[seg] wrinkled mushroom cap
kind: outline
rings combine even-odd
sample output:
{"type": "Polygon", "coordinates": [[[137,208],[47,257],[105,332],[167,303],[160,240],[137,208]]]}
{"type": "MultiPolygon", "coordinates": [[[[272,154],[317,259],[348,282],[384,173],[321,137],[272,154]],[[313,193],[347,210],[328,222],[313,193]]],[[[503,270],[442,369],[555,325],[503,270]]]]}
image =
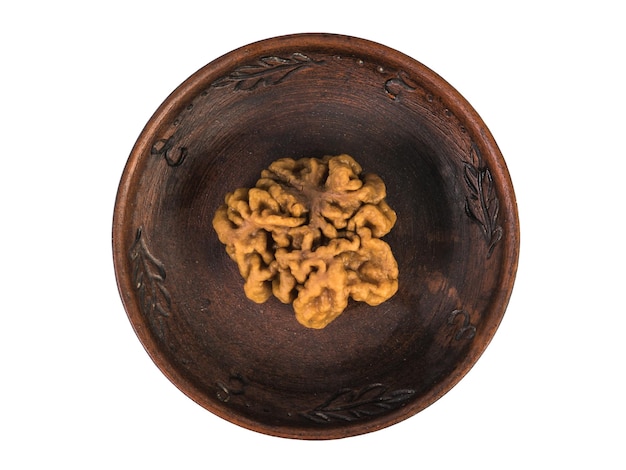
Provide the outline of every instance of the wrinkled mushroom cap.
{"type": "Polygon", "coordinates": [[[394,295],[398,285],[398,267],[388,244],[379,238],[390,232],[396,221],[396,214],[385,201],[386,188],[381,178],[373,174],[361,175],[362,168],[351,156],[343,154],[335,157],[293,159],[285,158],[273,162],[262,174],[253,189],[241,188],[226,195],[224,204],[215,213],[213,225],[229,256],[235,261],[244,280],[244,289],[247,297],[258,303],[264,302],[273,294],[283,303],[292,302],[297,320],[306,327],[323,328],[346,309],[349,297],[376,306],[394,295]]]}

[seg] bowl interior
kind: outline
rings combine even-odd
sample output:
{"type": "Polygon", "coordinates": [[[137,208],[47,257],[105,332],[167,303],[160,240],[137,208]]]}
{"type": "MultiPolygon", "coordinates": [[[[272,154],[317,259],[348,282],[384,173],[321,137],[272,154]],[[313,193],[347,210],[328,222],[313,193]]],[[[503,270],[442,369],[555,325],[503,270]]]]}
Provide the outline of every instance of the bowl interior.
{"type": "Polygon", "coordinates": [[[119,288],[134,329],[157,364],[178,387],[203,406],[230,421],[261,432],[288,437],[331,438],[363,433],[392,424],[423,409],[452,387],[477,360],[497,328],[510,295],[517,258],[517,218],[510,180],[498,149],[475,112],[448,84],[417,62],[397,52],[366,41],[330,35],[299,35],[264,41],[230,53],[197,72],[166,100],[146,127],[132,153],[120,186],[114,224],[114,249],[119,288]],[[262,170],[279,157],[317,157],[349,153],[369,172],[379,174],[387,185],[387,201],[399,216],[395,228],[385,237],[399,264],[399,291],[389,300],[376,308],[352,301],[342,315],[323,330],[306,329],[296,321],[291,307],[273,298],[261,305],[246,299],[241,276],[211,227],[212,217],[228,191],[254,185],[262,170]]]}

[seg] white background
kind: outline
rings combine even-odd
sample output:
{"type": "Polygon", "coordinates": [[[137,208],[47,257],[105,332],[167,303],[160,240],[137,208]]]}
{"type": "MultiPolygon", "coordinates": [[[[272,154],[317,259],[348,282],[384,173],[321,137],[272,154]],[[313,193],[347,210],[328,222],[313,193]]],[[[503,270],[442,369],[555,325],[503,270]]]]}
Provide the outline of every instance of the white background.
{"type": "Polygon", "coordinates": [[[623,381],[626,337],[624,219],[625,30],[619,2],[600,1],[452,2],[346,2],[318,0],[311,2],[230,1],[4,2],[0,10],[0,150],[0,195],[2,200],[0,310],[0,468],[258,468],[410,468],[625,468],[626,388],[623,381]],[[337,441],[311,442],[273,438],[239,428],[205,411],[178,391],[151,362],[130,327],[116,289],[111,254],[111,225],[114,200],[123,167],[137,136],[156,108],[183,80],[211,60],[242,45],[273,36],[302,32],[336,32],[374,40],[413,56],[445,78],[470,101],[495,136],[509,166],[518,199],[522,239],[518,277],[505,319],[482,359],[454,389],[422,413],[380,432],[337,441]]]}

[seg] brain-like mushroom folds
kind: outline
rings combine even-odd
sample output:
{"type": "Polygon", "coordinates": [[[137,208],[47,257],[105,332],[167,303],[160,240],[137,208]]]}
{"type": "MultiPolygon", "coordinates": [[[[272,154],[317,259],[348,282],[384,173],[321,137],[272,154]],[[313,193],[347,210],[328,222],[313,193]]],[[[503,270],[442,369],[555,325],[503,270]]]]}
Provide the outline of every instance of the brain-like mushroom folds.
{"type": "Polygon", "coordinates": [[[376,306],[394,295],[398,287],[398,267],[389,245],[379,238],[389,233],[396,221],[396,214],[385,201],[386,187],[381,178],[374,174],[363,174],[360,165],[348,154],[323,158],[281,159],[274,162],[263,173],[253,189],[240,188],[229,194],[214,216],[213,225],[228,254],[236,263],[245,282],[244,291],[248,298],[259,303],[265,302],[273,293],[281,302],[292,303],[298,322],[309,328],[323,328],[343,312],[350,298],[376,306]]]}

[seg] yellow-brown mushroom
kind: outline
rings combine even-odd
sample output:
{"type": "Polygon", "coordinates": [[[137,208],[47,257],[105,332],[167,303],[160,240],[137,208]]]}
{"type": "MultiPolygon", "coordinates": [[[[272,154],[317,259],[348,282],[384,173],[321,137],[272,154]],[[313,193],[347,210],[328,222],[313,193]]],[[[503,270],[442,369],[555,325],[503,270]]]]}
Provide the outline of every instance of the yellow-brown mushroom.
{"type": "Polygon", "coordinates": [[[272,294],[285,303],[292,303],[298,321],[309,328],[323,328],[344,311],[350,298],[376,306],[394,295],[398,287],[398,267],[388,244],[379,238],[390,232],[396,221],[396,214],[385,201],[386,188],[381,178],[373,174],[362,175],[361,166],[348,154],[330,157],[275,160],[262,174],[253,189],[240,188],[226,195],[225,202],[215,213],[213,225],[229,256],[237,263],[240,273],[245,280],[244,290],[247,297],[258,303],[265,302],[272,294]]]}

